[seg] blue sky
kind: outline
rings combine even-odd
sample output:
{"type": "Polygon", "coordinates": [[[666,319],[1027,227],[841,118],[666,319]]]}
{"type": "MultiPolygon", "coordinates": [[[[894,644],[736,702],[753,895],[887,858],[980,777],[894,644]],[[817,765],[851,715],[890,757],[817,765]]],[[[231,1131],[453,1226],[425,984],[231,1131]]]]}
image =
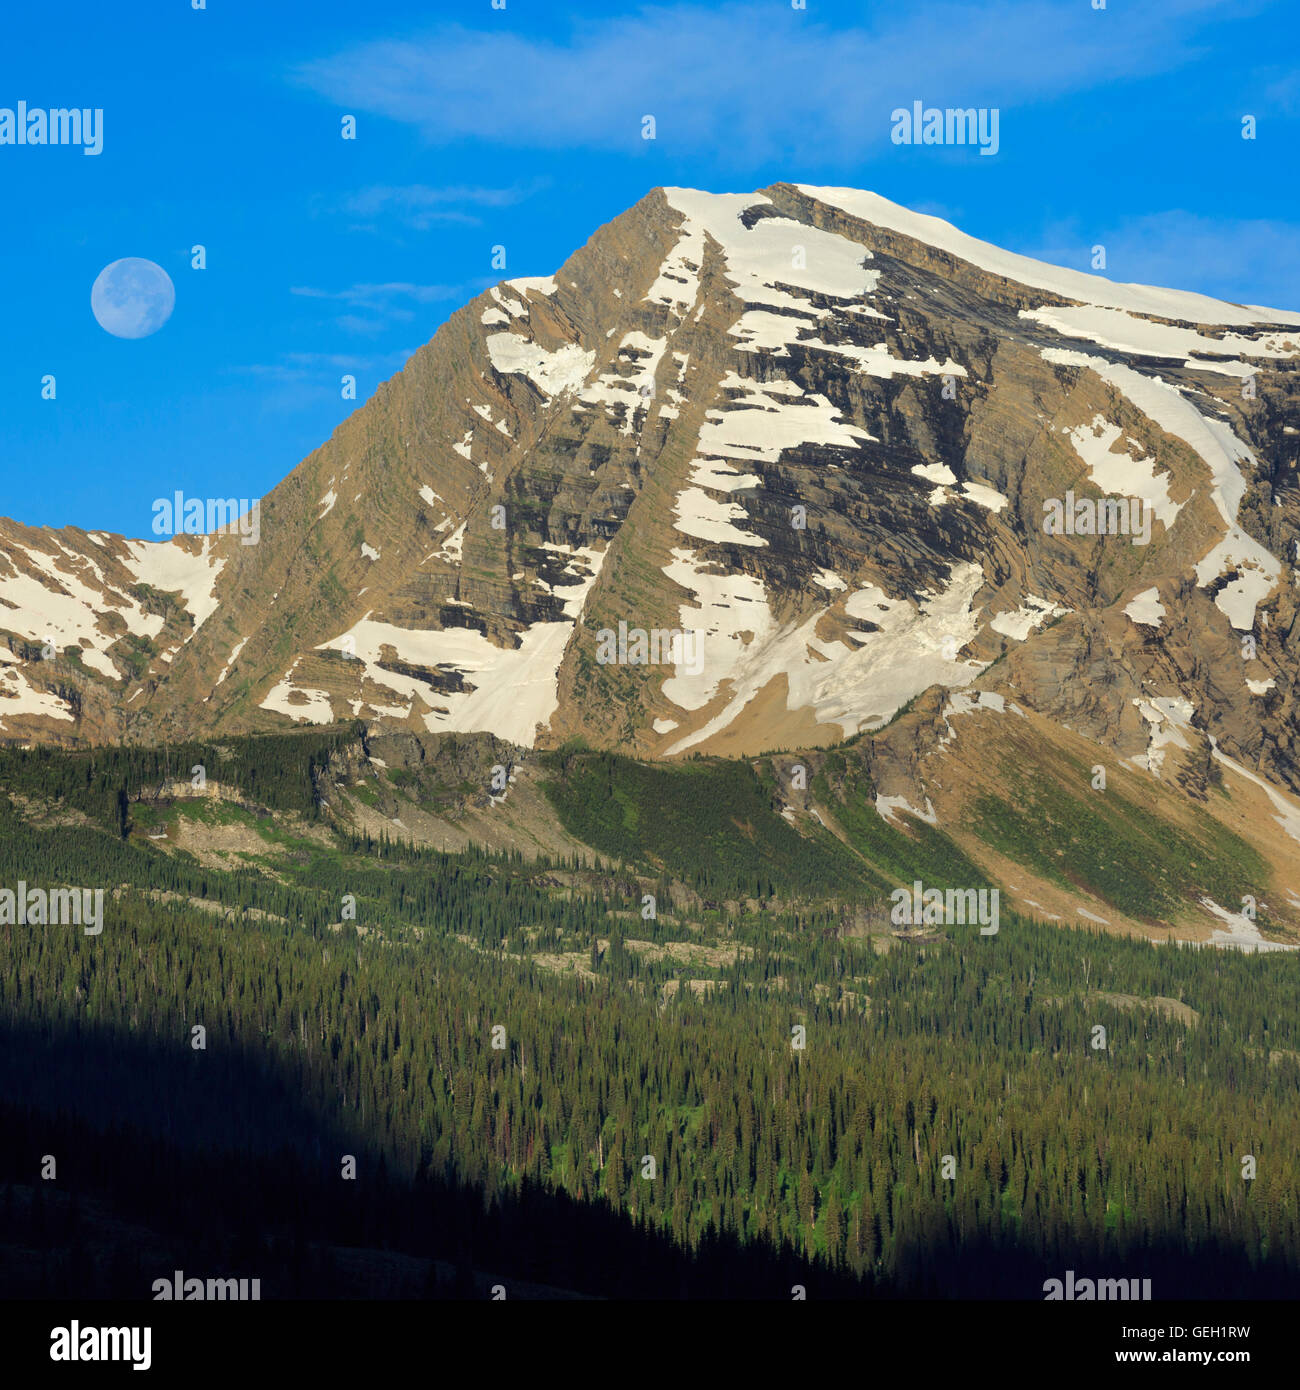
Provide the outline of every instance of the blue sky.
{"type": "Polygon", "coordinates": [[[742,5],[460,4],[210,0],[127,7],[75,2],[11,11],[0,56],[0,107],[103,107],[104,150],[0,146],[0,261],[10,272],[0,308],[0,516],[149,535],[153,499],[174,494],[252,498],[265,494],[355,406],[340,398],[340,376],[354,373],[362,402],[467,298],[504,276],[550,273],[598,227],[660,183],[743,191],[781,180],[866,187],[1013,249],[1087,270],[1090,246],[1105,243],[1111,278],[1174,285],[1248,302],[1300,309],[1300,13],[1290,0],[1076,0],[884,4],[756,0],[742,5]],[[161,332],[137,341],[110,337],[90,314],[90,286],[105,264],[128,255],[157,261],[176,283],[176,311],[161,332]],[[890,143],[890,112],[913,103],[1000,108],[1000,151],[890,143]],[[357,117],[357,140],[340,139],[342,115],[357,117]],[[193,244],[206,246],[208,269],[189,268],[193,244]],[[490,268],[495,244],[506,246],[506,272],[490,268]],[[1256,117],[1257,139],[1241,139],[1242,116],[1256,117]],[[656,140],[641,139],[643,115],[656,116],[656,140]],[[45,374],[56,376],[56,400],[40,399],[45,374]]]}

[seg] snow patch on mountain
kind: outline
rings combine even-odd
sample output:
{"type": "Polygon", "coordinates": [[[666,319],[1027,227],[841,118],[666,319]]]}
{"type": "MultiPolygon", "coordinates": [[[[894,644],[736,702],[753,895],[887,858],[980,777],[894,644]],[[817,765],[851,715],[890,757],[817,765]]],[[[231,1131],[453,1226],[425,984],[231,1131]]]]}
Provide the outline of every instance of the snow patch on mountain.
{"type": "Polygon", "coordinates": [[[1121,429],[1097,413],[1089,426],[1081,425],[1066,432],[1076,452],[1089,469],[1089,479],[1105,494],[1138,498],[1147,503],[1153,516],[1168,528],[1174,524],[1182,505],[1171,500],[1169,493],[1172,475],[1167,472],[1157,473],[1155,461],[1149,457],[1135,458],[1127,452],[1117,452],[1112,449],[1121,434],[1121,429]]]}
{"type": "Polygon", "coordinates": [[[809,444],[859,448],[865,442],[878,442],[867,430],[841,420],[839,410],[822,394],[807,394],[797,384],[780,380],[763,383],[729,373],[720,384],[724,390],[739,393],[724,406],[708,410],[698,439],[701,455],[776,462],[785,450],[809,444]]]}
{"type": "MultiPolygon", "coordinates": [[[[947,465],[940,463],[913,465],[911,473],[937,485],[929,493],[928,503],[932,507],[939,507],[958,499],[958,494],[948,490],[957,483],[956,475],[947,465]]],[[[1009,503],[1009,499],[988,484],[966,479],[961,485],[965,499],[998,513],[1009,503]]]]}
{"type": "Polygon", "coordinates": [[[485,341],[493,367],[500,373],[524,375],[550,398],[580,388],[595,364],[595,351],[585,351],[577,344],[565,344],[554,350],[548,350],[526,338],[512,332],[490,334],[485,341]]]}
{"type": "Polygon", "coordinates": [[[32,716],[56,719],[72,722],[75,717],[67,703],[52,692],[37,689],[31,683],[26,671],[16,666],[8,666],[0,675],[0,729],[8,729],[6,721],[15,716],[32,716]]]}
{"type": "Polygon", "coordinates": [[[158,543],[126,541],[129,556],[122,561],[140,582],[166,593],[179,593],[183,604],[194,619],[192,636],[217,609],[216,585],[227,561],[213,557],[211,537],[203,536],[199,553],[194,554],[174,542],[158,543]]]}
{"type": "Polygon", "coordinates": [[[1238,527],[1234,525],[1224,539],[1195,566],[1198,583],[1202,588],[1225,575],[1235,573],[1235,577],[1215,595],[1215,602],[1236,630],[1248,632],[1254,629],[1258,606],[1270,595],[1280,575],[1280,562],[1238,527]]]}
{"type": "Polygon", "coordinates": [[[1009,499],[988,484],[972,480],[963,480],[962,489],[967,498],[988,510],[999,512],[1009,504],[1009,499]]]}
{"type": "Polygon", "coordinates": [[[800,347],[832,353],[849,358],[858,372],[875,377],[890,379],[897,374],[916,377],[939,374],[966,377],[966,368],[948,358],[942,364],[933,358],[922,360],[898,358],[890,353],[886,344],[882,342],[870,347],[853,344],[829,344],[815,337],[797,339],[800,347]]]}
{"type": "MultiPolygon", "coordinates": [[[[439,557],[459,565],[461,561],[464,536],[468,522],[463,522],[444,541],[438,552],[439,557]]],[[[434,529],[441,530],[443,525],[449,524],[451,518],[446,518],[443,524],[434,529]]]]}
{"type": "Polygon", "coordinates": [[[1265,792],[1275,809],[1280,813],[1276,818],[1278,824],[1288,836],[1300,843],[1300,806],[1257,775],[1223,753],[1217,745],[1217,741],[1212,734],[1210,739],[1214,759],[1265,792]]]}
{"type": "Polygon", "coordinates": [[[698,268],[703,262],[706,234],[720,245],[728,278],[746,309],[730,330],[743,350],[786,353],[786,346],[832,311],[815,305],[798,290],[843,300],[858,300],[875,290],[880,272],[864,268],[870,252],[851,240],[780,216],[761,217],[747,228],[740,218],[747,209],[772,205],[766,196],[754,194],[711,194],[681,187],[662,190],[670,205],[685,218],[677,247],[649,294],[652,301],[688,308],[696,302],[699,289],[698,268]]]}
{"type": "Polygon", "coordinates": [[[554,276],[535,276],[531,277],[517,277],[504,283],[523,293],[533,291],[547,297],[554,295],[557,289],[557,283],[554,276]]]}
{"type": "Polygon", "coordinates": [[[1300,325],[1300,314],[1223,302],[1200,294],[1142,285],[1117,283],[1101,277],[1056,266],[1008,251],[970,236],[938,217],[917,213],[870,192],[838,187],[800,185],[798,189],[809,197],[872,224],[905,235],[968,262],[988,272],[1024,285],[1094,306],[1209,325],[1246,325],[1268,323],[1300,325]]]}
{"type": "Polygon", "coordinates": [[[1105,359],[1067,349],[1041,349],[1042,358],[1056,364],[1089,367],[1109,382],[1165,431],[1187,443],[1204,461],[1212,476],[1212,498],[1227,527],[1227,535],[1194,567],[1200,588],[1235,570],[1238,577],[1216,595],[1215,603],[1239,631],[1253,628],[1257,606],[1271,592],[1281,575],[1281,562],[1237,524],[1238,510],[1247,486],[1239,464],[1257,465],[1253,454],[1225,423],[1205,416],[1174,386],[1105,359]]]}
{"type": "Polygon", "coordinates": [[[287,715],[296,721],[320,725],[333,723],[333,716],[329,693],[316,689],[298,687],[292,679],[299,663],[295,661],[289,670],[264,698],[259,707],[266,710],[287,715]],[[303,698],[301,703],[293,703],[290,699],[293,694],[303,698]]]}
{"type": "Polygon", "coordinates": [[[1240,949],[1247,953],[1300,950],[1300,946],[1269,942],[1261,933],[1256,921],[1241,913],[1232,913],[1208,897],[1198,899],[1204,909],[1226,924],[1226,929],[1216,929],[1210,934],[1210,945],[1240,949]]]}
{"type": "Polygon", "coordinates": [[[1050,618],[1063,615],[1069,611],[1047,599],[1030,594],[1024,594],[1022,604],[1015,610],[1000,613],[990,620],[990,627],[1001,634],[1020,641],[1026,640],[1030,632],[1039,627],[1050,618]]]}
{"type": "Polygon", "coordinates": [[[1150,727],[1148,748],[1144,758],[1133,758],[1134,763],[1157,776],[1161,773],[1165,756],[1164,749],[1168,745],[1187,751],[1191,746],[1183,736],[1183,730],[1191,730],[1191,721],[1194,710],[1191,702],[1181,697],[1158,697],[1150,699],[1134,699],[1133,703],[1150,727]]]}
{"type": "Polygon", "coordinates": [[[1158,587],[1151,587],[1135,596],[1124,609],[1124,613],[1136,624],[1158,627],[1167,613],[1160,601],[1158,587]]]}
{"type": "Polygon", "coordinates": [[[898,825],[897,812],[905,811],[925,823],[934,826],[939,823],[928,796],[926,802],[926,808],[923,812],[914,807],[905,796],[887,796],[878,792],[875,799],[875,811],[890,825],[898,825]]]}
{"type": "MultiPolygon", "coordinates": [[[[517,647],[499,647],[476,629],[414,630],[365,618],[344,633],[319,645],[317,650],[350,650],[362,664],[366,681],[409,700],[408,709],[395,708],[404,717],[421,702],[425,726],[429,731],[488,732],[528,747],[534,743],[538,724],[546,725],[558,705],[558,671],[586,599],[599,574],[605,554],[585,547],[548,546],[570,558],[565,568],[575,582],[563,587],[565,620],[531,624],[520,633],[517,647]],[[433,692],[425,681],[380,666],[387,648],[402,662],[459,673],[467,690],[433,692]]],[[[282,712],[299,714],[293,707],[283,708],[282,712]]]]}
{"type": "Polygon", "coordinates": [[[934,684],[965,686],[985,668],[981,662],[959,660],[956,653],[977,634],[980,621],[971,604],[984,579],[978,564],[954,564],[948,587],[938,593],[923,591],[914,599],[892,599],[875,585],[856,591],[843,604],[848,617],[870,621],[878,630],[849,632],[845,641],[819,639],[815,630],[828,609],[779,626],[770,610],[762,580],[745,574],[711,574],[692,552],[677,549],[664,573],[692,593],[695,603],[681,605],[681,627],[702,633],[704,660],[695,674],[681,666],[663,685],[664,696],[683,709],[701,710],[727,689],[728,700],[721,712],[665,750],[670,756],[699,744],[729,726],[756,695],[774,679],[786,677],[788,710],[810,709],[821,723],[839,723],[846,736],[883,724],[910,698],[934,684]]]}
{"type": "Polygon", "coordinates": [[[674,503],[675,529],[689,536],[717,543],[761,547],[768,544],[767,540],[734,524],[748,519],[748,514],[740,504],[731,502],[719,502],[700,487],[688,487],[678,494],[674,503]]]}
{"type": "Polygon", "coordinates": [[[691,482],[699,486],[726,493],[747,490],[761,486],[762,480],[755,474],[740,472],[720,460],[712,459],[698,459],[692,461],[691,482]]]}
{"type": "Polygon", "coordinates": [[[16,568],[13,574],[0,577],[0,627],[38,645],[51,644],[57,653],[69,646],[80,646],[82,663],[116,680],[120,673],[104,652],[117,638],[103,630],[103,616],[116,612],[132,633],[154,638],[165,624],[162,616],[145,612],[135,600],[102,583],[102,575],[88,562],[80,575],[66,558],[62,561],[13,543],[9,548],[9,563],[19,554],[37,571],[36,576],[16,568]]]}
{"type": "Polygon", "coordinates": [[[1020,317],[1030,319],[1066,337],[1090,340],[1102,347],[1139,356],[1192,359],[1196,353],[1234,360],[1222,363],[1202,360],[1191,361],[1188,365],[1227,371],[1233,375],[1247,375],[1252,369],[1236,359],[1246,356],[1257,358],[1289,358],[1300,354],[1300,334],[1264,334],[1252,339],[1238,334],[1226,334],[1221,338],[1208,337],[1192,329],[1140,318],[1121,310],[1088,305],[1058,306],[1020,311],[1020,317]]]}
{"type": "Polygon", "coordinates": [[[590,405],[603,405],[612,410],[624,412],[620,432],[626,436],[632,433],[636,408],[653,395],[658,368],[667,347],[667,338],[653,339],[638,331],[626,333],[621,341],[611,369],[599,375],[579,393],[579,400],[590,405]]]}
{"type": "MultiPolygon", "coordinates": [[[[1001,693],[990,691],[956,691],[946,704],[941,716],[947,723],[952,717],[985,712],[1004,714],[1008,712],[1025,719],[1024,711],[1014,703],[1009,704],[1001,693]]],[[[949,724],[949,741],[954,732],[949,724]]]]}
{"type": "MultiPolygon", "coordinates": [[[[0,577],[0,628],[39,646],[52,645],[58,655],[67,647],[79,647],[82,665],[114,681],[123,677],[108,651],[125,631],[138,637],[157,638],[165,625],[162,615],[146,611],[125,585],[110,583],[97,562],[70,549],[54,538],[57,554],[38,551],[11,541],[4,558],[13,572],[0,577]],[[19,556],[33,572],[18,567],[19,556]]],[[[215,585],[225,561],[212,559],[210,538],[204,537],[196,554],[175,542],[160,543],[125,541],[117,558],[134,583],[141,583],[179,598],[193,620],[191,637],[216,608],[215,585]]],[[[52,708],[42,692],[32,689],[21,697],[24,705],[52,708]]]]}
{"type": "Polygon", "coordinates": [[[248,637],[239,641],[231,651],[226,663],[214,684],[214,688],[224,682],[247,643],[248,637]]]}

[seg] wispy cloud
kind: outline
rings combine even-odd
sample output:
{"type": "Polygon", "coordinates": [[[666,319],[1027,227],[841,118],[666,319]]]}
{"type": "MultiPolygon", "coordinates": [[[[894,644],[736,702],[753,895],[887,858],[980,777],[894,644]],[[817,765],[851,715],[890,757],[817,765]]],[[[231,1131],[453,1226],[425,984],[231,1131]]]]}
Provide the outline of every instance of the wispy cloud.
{"type": "Polygon", "coordinates": [[[1300,73],[1292,70],[1280,75],[1266,85],[1263,91],[1262,109],[1266,112],[1274,112],[1286,116],[1293,116],[1300,112],[1300,73]]]}
{"type": "Polygon", "coordinates": [[[340,206],[340,211],[373,224],[388,220],[416,230],[426,230],[438,224],[455,223],[478,226],[483,219],[467,209],[493,209],[516,205],[547,186],[548,180],[539,178],[505,188],[463,185],[441,187],[422,184],[396,185],[371,185],[347,197],[340,206]]]}
{"type": "Polygon", "coordinates": [[[259,408],[261,416],[279,420],[298,415],[317,422],[325,410],[325,418],[338,418],[339,413],[347,414],[368,399],[376,386],[406,365],[414,355],[415,347],[404,347],[397,352],[373,353],[291,352],[282,353],[273,361],[255,361],[225,368],[232,377],[246,377],[259,384],[259,408]],[[356,399],[344,399],[342,393],[342,377],[356,377],[356,399]]]}
{"type": "Polygon", "coordinates": [[[423,285],[407,282],[356,284],[341,290],[332,291],[311,287],[291,287],[290,293],[311,298],[342,301],[354,306],[369,307],[382,307],[396,298],[410,298],[422,303],[433,302],[456,297],[462,293],[462,287],[454,285],[423,285]]]}
{"type": "Polygon", "coordinates": [[[1083,229],[1074,223],[1053,225],[1035,248],[1026,248],[1025,253],[1053,263],[1089,271],[1091,246],[1101,244],[1106,248],[1107,264],[1104,274],[1115,280],[1194,290],[1234,302],[1254,303],[1285,310],[1300,309],[1300,226],[1279,220],[1216,218],[1175,210],[1130,219],[1109,227],[1083,229]]]}
{"type": "Polygon", "coordinates": [[[335,291],[305,285],[290,287],[290,293],[299,297],[345,305],[351,312],[337,316],[333,322],[346,332],[374,335],[397,323],[410,323],[416,318],[416,312],[409,304],[423,305],[450,301],[463,302],[484,287],[486,280],[458,284],[419,284],[408,282],[358,283],[335,291]]]}
{"type": "Polygon", "coordinates": [[[282,352],[276,361],[259,361],[229,368],[232,374],[258,378],[274,385],[298,387],[303,399],[317,400],[326,395],[338,400],[342,376],[386,375],[405,366],[417,349],[404,347],[398,352],[366,354],[329,352],[282,352]]]}
{"type": "MultiPolygon", "coordinates": [[[[657,7],[582,23],[556,39],[446,25],[417,38],[363,43],[295,68],[291,78],[342,107],[415,125],[431,143],[478,141],[520,148],[632,150],[641,147],[641,118],[655,115],[658,139],[738,163],[797,156],[805,163],[838,159],[887,139],[889,110],[918,98],[937,104],[1011,106],[1088,90],[1177,67],[1207,52],[1202,27],[1235,11],[1233,0],[1177,0],[1097,12],[1085,3],[1063,5],[1046,0],[996,0],[992,3],[865,8],[860,27],[836,31],[787,6],[657,7]]],[[[424,216],[437,216],[437,202],[425,205],[424,216]]]]}

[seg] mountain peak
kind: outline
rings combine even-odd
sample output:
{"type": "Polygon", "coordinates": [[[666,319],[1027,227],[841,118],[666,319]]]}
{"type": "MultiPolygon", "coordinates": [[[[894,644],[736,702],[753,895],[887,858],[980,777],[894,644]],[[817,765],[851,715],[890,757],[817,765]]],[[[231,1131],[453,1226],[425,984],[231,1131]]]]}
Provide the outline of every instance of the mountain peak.
{"type": "MultiPolygon", "coordinates": [[[[1294,695],[1289,652],[1300,516],[1295,477],[1297,316],[1058,268],[997,248],[870,192],[780,183],[750,194],[658,189],[591,237],[553,276],[509,279],[474,299],[264,500],[257,544],[227,534],[147,546],[98,533],[0,529],[0,738],[89,743],[362,719],[421,732],[481,730],[529,747],[573,738],[659,757],[825,745],[880,729],[928,690],[982,690],[1147,768],[1182,766],[1191,787],[1204,787],[1218,752],[1282,785],[1300,786],[1286,723],[1294,695]]],[[[887,794],[926,804],[914,748],[887,794]]]]}

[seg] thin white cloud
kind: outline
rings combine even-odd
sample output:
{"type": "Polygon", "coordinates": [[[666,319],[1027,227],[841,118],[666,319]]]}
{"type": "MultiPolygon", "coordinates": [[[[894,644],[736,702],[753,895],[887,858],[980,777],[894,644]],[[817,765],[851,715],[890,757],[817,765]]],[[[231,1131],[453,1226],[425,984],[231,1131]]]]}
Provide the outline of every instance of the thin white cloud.
{"type": "Polygon", "coordinates": [[[370,185],[347,198],[345,205],[349,210],[361,214],[372,214],[392,208],[407,211],[422,211],[449,206],[503,207],[519,203],[545,186],[546,180],[537,179],[504,188],[466,185],[434,186],[423,184],[397,185],[370,185]]]}
{"type": "Polygon", "coordinates": [[[334,319],[335,325],[345,333],[376,337],[383,332],[394,323],[408,323],[415,317],[410,310],[390,310],[384,318],[367,318],[361,315],[349,313],[340,315],[334,319]]]}
{"type": "Polygon", "coordinates": [[[550,181],[542,176],[505,187],[473,185],[438,186],[419,183],[402,185],[376,184],[358,190],[336,203],[318,202],[316,210],[342,214],[355,219],[354,228],[374,231],[393,226],[424,232],[437,225],[456,224],[477,226],[483,223],[481,212],[514,206],[548,186],[550,181]]]}
{"type": "Polygon", "coordinates": [[[286,352],[277,362],[248,364],[229,368],[233,373],[253,376],[281,384],[313,385],[338,394],[338,373],[355,374],[394,372],[403,367],[416,350],[407,348],[400,351],[371,356],[334,353],[286,352]]]}
{"type": "Polygon", "coordinates": [[[363,43],[295,68],[291,78],[348,111],[412,124],[433,144],[474,141],[519,148],[642,150],[641,117],[655,116],[658,142],[737,164],[798,156],[802,166],[836,160],[889,140],[889,111],[918,99],[937,105],[1010,107],[1055,98],[1177,68],[1209,51],[1198,31],[1237,10],[1233,0],[1181,0],[1098,11],[1085,3],[1064,5],[1046,0],[997,0],[990,4],[863,7],[862,27],[837,31],[786,5],[662,6],[583,22],[557,40],[449,24],[416,38],[363,43]]]}
{"type": "Polygon", "coordinates": [[[408,347],[398,351],[368,356],[322,352],[286,352],[273,362],[236,365],[225,369],[233,376],[251,378],[260,385],[260,410],[264,416],[285,417],[320,411],[322,407],[349,412],[368,399],[376,383],[392,375],[406,365],[416,350],[408,347]],[[341,394],[341,378],[345,373],[357,378],[357,400],[345,400],[341,394]]]}
{"type": "Polygon", "coordinates": [[[292,286],[289,293],[300,298],[344,305],[349,310],[333,318],[334,325],[345,334],[375,337],[392,327],[430,318],[427,312],[419,313],[411,305],[422,306],[442,302],[452,302],[455,307],[471,298],[489,283],[486,278],[452,285],[436,284],[428,285],[406,282],[360,283],[334,290],[310,286],[292,286]]]}
{"type": "Polygon", "coordinates": [[[1086,228],[1073,223],[1052,226],[1036,247],[1024,247],[1024,253],[1046,261],[1088,271],[1094,244],[1106,247],[1106,268],[1102,273],[1113,280],[1190,289],[1232,302],[1256,304],[1283,310],[1300,310],[1300,226],[1280,220],[1213,218],[1177,209],[1129,219],[1115,225],[1086,228]]]}
{"type": "Polygon", "coordinates": [[[331,291],[307,286],[290,287],[290,293],[297,296],[317,299],[341,301],[355,308],[388,309],[394,300],[411,299],[418,303],[428,303],[462,298],[467,290],[465,285],[423,285],[406,282],[356,284],[340,290],[331,291]]]}
{"type": "Polygon", "coordinates": [[[1293,70],[1284,73],[1268,83],[1263,90],[1263,100],[1260,107],[1266,112],[1274,112],[1289,117],[1300,113],[1300,73],[1293,70]]]}

